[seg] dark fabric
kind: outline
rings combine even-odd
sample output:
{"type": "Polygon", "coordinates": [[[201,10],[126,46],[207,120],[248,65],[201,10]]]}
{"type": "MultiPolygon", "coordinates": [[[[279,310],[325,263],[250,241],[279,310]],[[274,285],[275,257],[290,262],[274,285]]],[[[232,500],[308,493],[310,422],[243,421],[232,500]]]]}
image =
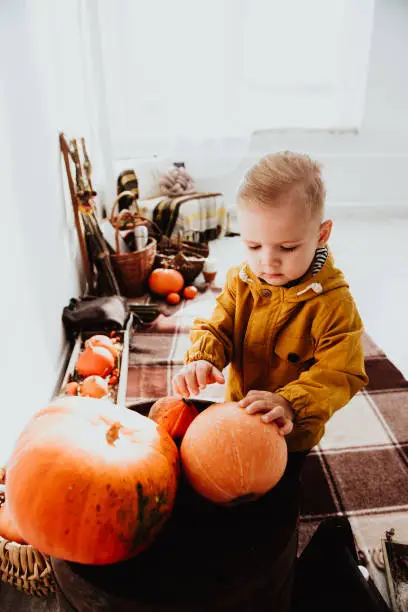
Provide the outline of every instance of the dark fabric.
{"type": "Polygon", "coordinates": [[[116,330],[124,328],[130,312],[126,299],[120,296],[96,297],[89,296],[80,299],[72,298],[69,305],[63,309],[62,319],[68,335],[73,336],[77,333],[83,330],[116,330]]]}
{"type": "Polygon", "coordinates": [[[351,527],[347,517],[336,517],[323,520],[300,557],[296,567],[293,594],[292,612],[304,612],[310,610],[314,612],[379,612],[387,612],[388,608],[372,581],[366,582],[358,567],[357,552],[351,527]]]}

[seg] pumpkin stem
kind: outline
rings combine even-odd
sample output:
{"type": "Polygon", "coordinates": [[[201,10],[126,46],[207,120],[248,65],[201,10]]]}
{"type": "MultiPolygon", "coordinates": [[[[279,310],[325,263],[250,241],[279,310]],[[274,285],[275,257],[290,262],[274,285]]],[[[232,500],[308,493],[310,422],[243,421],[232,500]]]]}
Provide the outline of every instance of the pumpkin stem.
{"type": "Polygon", "coordinates": [[[120,430],[122,426],[120,422],[115,422],[110,425],[110,426],[106,434],[106,438],[107,442],[111,445],[114,445],[114,443],[119,437],[119,430],[120,430]]]}

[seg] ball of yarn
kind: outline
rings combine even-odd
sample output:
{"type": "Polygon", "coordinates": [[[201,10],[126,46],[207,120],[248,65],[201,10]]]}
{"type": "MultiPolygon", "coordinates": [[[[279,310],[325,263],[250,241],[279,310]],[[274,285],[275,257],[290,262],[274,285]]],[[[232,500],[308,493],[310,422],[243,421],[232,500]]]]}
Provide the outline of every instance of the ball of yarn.
{"type": "Polygon", "coordinates": [[[192,178],[184,168],[174,167],[160,177],[159,181],[160,191],[162,195],[175,196],[188,194],[195,192],[195,186],[192,178]]]}

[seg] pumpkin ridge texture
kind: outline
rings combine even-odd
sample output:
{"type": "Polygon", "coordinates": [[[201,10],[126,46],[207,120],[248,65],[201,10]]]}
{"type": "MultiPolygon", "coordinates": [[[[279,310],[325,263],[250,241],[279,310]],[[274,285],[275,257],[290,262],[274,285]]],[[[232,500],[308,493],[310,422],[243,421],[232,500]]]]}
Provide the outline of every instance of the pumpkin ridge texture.
{"type": "Polygon", "coordinates": [[[190,484],[199,494],[213,502],[224,505],[251,501],[268,492],[278,483],[286,468],[287,458],[287,445],[276,424],[265,424],[259,414],[250,415],[233,402],[226,402],[212,405],[198,415],[187,429],[181,445],[180,451],[183,470],[190,484]]]}

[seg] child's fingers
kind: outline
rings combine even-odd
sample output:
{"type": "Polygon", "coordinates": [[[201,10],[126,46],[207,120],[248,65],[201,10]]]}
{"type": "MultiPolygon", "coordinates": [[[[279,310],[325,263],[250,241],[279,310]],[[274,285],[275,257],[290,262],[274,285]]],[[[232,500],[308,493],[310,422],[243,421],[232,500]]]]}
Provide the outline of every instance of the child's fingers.
{"type": "Polygon", "coordinates": [[[198,384],[200,389],[205,389],[207,382],[212,382],[208,380],[209,378],[209,372],[212,366],[208,362],[202,361],[204,362],[198,362],[196,368],[196,376],[198,384]]]}
{"type": "Polygon", "coordinates": [[[248,395],[242,399],[238,402],[239,407],[244,408],[246,408],[254,401],[253,398],[249,397],[248,398],[248,395]]]}
{"type": "Polygon", "coordinates": [[[261,400],[252,401],[254,400],[252,400],[250,404],[246,407],[246,412],[249,414],[255,414],[259,412],[267,412],[271,411],[272,406],[266,402],[261,400]]]}
{"type": "Polygon", "coordinates": [[[276,407],[272,409],[268,408],[270,409],[261,417],[263,422],[268,423],[275,421],[281,417],[282,417],[282,412],[283,412],[281,407],[276,407]]]}
{"type": "Polygon", "coordinates": [[[175,376],[172,381],[172,385],[173,391],[175,394],[181,395],[179,387],[177,380],[177,376],[175,376]]]}
{"type": "Polygon", "coordinates": [[[187,386],[189,390],[192,395],[197,395],[199,392],[199,385],[197,380],[196,371],[196,367],[194,364],[194,366],[186,369],[185,375],[185,379],[187,386]]]}
{"type": "Polygon", "coordinates": [[[211,379],[211,382],[217,382],[221,384],[225,384],[225,380],[223,374],[214,366],[212,366],[209,375],[211,379]]]}
{"type": "Polygon", "coordinates": [[[247,408],[251,404],[256,401],[263,401],[264,404],[266,404],[266,401],[271,394],[263,391],[251,390],[245,397],[238,402],[238,405],[242,408],[247,408]]]}
{"type": "Polygon", "coordinates": [[[249,390],[246,396],[247,397],[253,397],[251,398],[258,397],[268,395],[270,395],[270,393],[266,391],[260,390],[253,389],[249,390]]]}
{"type": "MultiPolygon", "coordinates": [[[[294,427],[293,423],[290,419],[286,419],[288,420],[285,420],[283,425],[281,426],[279,426],[279,432],[282,436],[285,436],[291,433],[294,427]]],[[[279,421],[278,424],[279,425],[279,421]]]]}
{"type": "Polygon", "coordinates": [[[188,388],[186,384],[184,373],[178,373],[173,380],[173,388],[175,393],[178,394],[183,397],[189,397],[190,395],[188,388]]]}

